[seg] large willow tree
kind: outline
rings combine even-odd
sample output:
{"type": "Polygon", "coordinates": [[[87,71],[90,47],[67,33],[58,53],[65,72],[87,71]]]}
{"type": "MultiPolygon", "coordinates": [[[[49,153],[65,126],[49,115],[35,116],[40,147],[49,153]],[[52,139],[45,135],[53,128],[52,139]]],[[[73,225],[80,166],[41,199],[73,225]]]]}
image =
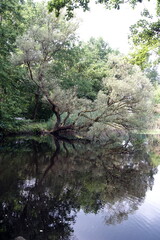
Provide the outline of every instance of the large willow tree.
{"type": "MultiPolygon", "coordinates": [[[[130,64],[122,57],[110,54],[104,62],[103,71],[106,69],[105,77],[100,84],[101,88],[93,100],[88,99],[84,96],[83,98],[78,97],[76,85],[66,89],[61,87],[61,79],[62,75],[54,75],[52,70],[56,63],[56,54],[61,51],[67,49],[71,49],[75,39],[75,31],[77,27],[75,23],[66,21],[63,16],[56,18],[53,13],[49,14],[42,6],[38,8],[38,13],[37,17],[30,28],[23,35],[17,39],[17,53],[13,55],[12,60],[15,64],[20,66],[27,71],[28,80],[37,87],[43,98],[50,106],[55,117],[52,132],[56,133],[62,130],[80,131],[91,137],[105,135],[109,129],[125,129],[129,130],[144,124],[151,108],[151,96],[152,88],[150,82],[142,73],[139,68],[130,64]]],[[[63,67],[63,75],[65,76],[70,69],[63,67]]]]}

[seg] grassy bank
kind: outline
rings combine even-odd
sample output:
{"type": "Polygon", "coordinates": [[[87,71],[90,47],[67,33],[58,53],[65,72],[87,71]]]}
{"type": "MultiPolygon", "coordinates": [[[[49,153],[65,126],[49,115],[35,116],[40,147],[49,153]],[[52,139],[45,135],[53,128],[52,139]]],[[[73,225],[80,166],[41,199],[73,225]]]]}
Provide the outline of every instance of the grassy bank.
{"type": "Polygon", "coordinates": [[[1,132],[2,135],[10,135],[27,134],[31,134],[35,135],[36,134],[40,134],[44,131],[50,131],[53,127],[54,122],[53,119],[50,119],[46,122],[43,121],[39,122],[35,122],[31,120],[22,119],[18,119],[12,123],[7,123],[7,122],[4,124],[2,129],[1,132]]]}

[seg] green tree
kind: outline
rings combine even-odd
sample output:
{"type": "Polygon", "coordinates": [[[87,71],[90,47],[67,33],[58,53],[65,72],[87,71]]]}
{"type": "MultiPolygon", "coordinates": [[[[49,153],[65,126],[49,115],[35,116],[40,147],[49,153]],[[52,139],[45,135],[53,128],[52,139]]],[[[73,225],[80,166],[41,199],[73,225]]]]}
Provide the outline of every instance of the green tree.
{"type": "Polygon", "coordinates": [[[107,132],[107,129],[130,129],[138,126],[142,124],[151,106],[150,100],[152,88],[148,80],[143,75],[138,68],[131,65],[120,56],[113,54],[108,54],[113,52],[102,39],[96,40],[92,39],[86,44],[82,44],[78,46],[74,46],[75,38],[75,31],[77,24],[65,20],[64,16],[56,18],[53,13],[48,14],[43,5],[39,4],[36,9],[36,13],[33,18],[34,22],[22,36],[18,37],[16,42],[17,46],[16,53],[12,55],[12,62],[26,73],[26,86],[33,86],[34,93],[49,105],[55,117],[55,121],[53,124],[53,133],[68,129],[77,130],[82,130],[90,136],[107,132]]]}
{"type": "Polygon", "coordinates": [[[13,66],[10,61],[10,57],[15,48],[15,43],[16,37],[22,33],[23,29],[22,25],[24,20],[22,16],[23,2],[18,0],[12,1],[2,0],[0,6],[0,96],[1,94],[0,101],[0,129],[5,129],[8,124],[13,125],[13,118],[21,114],[22,110],[21,104],[25,108],[26,103],[25,98],[20,97],[23,95],[19,92],[23,91],[22,83],[18,80],[21,78],[22,80],[22,72],[13,66]]]}
{"type": "Polygon", "coordinates": [[[144,10],[143,14],[142,15],[144,18],[140,20],[135,24],[130,27],[131,34],[130,35],[131,42],[132,42],[134,47],[134,51],[130,54],[131,56],[131,62],[138,65],[143,69],[152,64],[156,65],[159,63],[160,59],[159,57],[160,53],[160,42],[159,37],[160,27],[159,12],[157,9],[157,20],[156,20],[149,14],[148,10],[144,10]]]}
{"type": "Polygon", "coordinates": [[[160,83],[160,75],[157,67],[156,66],[152,66],[154,67],[146,68],[144,72],[148,78],[149,78],[153,85],[156,85],[160,83]]]}
{"type": "Polygon", "coordinates": [[[67,89],[71,87],[77,86],[77,93],[78,97],[82,98],[87,98],[95,101],[98,92],[102,86],[102,80],[106,75],[106,66],[108,59],[110,53],[117,53],[112,49],[111,49],[107,43],[101,38],[97,39],[92,38],[86,43],[80,42],[78,45],[74,46],[70,49],[63,50],[57,53],[55,62],[52,68],[52,74],[63,81],[61,82],[62,88],[67,89]]]}
{"type": "Polygon", "coordinates": [[[63,17],[58,19],[55,18],[53,14],[48,14],[46,10],[43,5],[38,5],[37,10],[37,14],[34,19],[34,23],[27,31],[24,35],[18,38],[16,43],[18,47],[17,49],[17,53],[13,55],[12,60],[17,66],[22,66],[22,68],[28,72],[28,78],[32,84],[34,84],[37,89],[37,94],[41,93],[47,100],[51,106],[52,110],[56,117],[57,121],[55,128],[60,125],[60,113],[56,98],[58,96],[61,101],[57,101],[61,103],[61,110],[66,108],[70,108],[71,104],[69,105],[70,98],[74,96],[74,92],[68,91],[64,92],[60,91],[57,81],[57,77],[51,74],[50,73],[51,67],[54,63],[54,57],[56,53],[70,46],[70,42],[74,40],[75,36],[74,32],[77,27],[77,25],[70,22],[65,22],[63,17]],[[66,105],[62,103],[64,95],[68,96],[68,101],[66,101],[66,105]]]}
{"type": "MultiPolygon", "coordinates": [[[[106,78],[101,83],[101,89],[98,93],[94,101],[84,98],[78,98],[75,89],[62,89],[58,79],[53,79],[53,76],[49,70],[51,62],[54,61],[53,55],[51,56],[47,54],[51,53],[42,47],[41,42],[44,43],[35,33],[35,32],[32,30],[18,40],[19,48],[17,58],[17,63],[21,63],[25,64],[29,72],[30,80],[40,87],[40,89],[46,100],[50,103],[52,110],[56,117],[56,121],[52,131],[56,132],[62,130],[70,129],[74,130],[77,129],[87,132],[89,136],[103,135],[104,136],[108,129],[131,129],[143,125],[148,113],[151,109],[151,102],[150,98],[152,94],[152,88],[148,79],[143,75],[139,69],[134,66],[130,65],[127,61],[120,57],[111,55],[108,59],[106,66],[106,78]],[[33,39],[36,35],[36,41],[33,39]],[[43,48],[46,51],[43,54],[43,48]]],[[[47,44],[47,47],[52,47],[52,41],[47,44]]],[[[52,50],[56,47],[54,43],[52,50]]],[[[36,33],[39,31],[36,28],[36,33]]]]}
{"type": "Polygon", "coordinates": [[[90,127],[89,134],[96,136],[100,139],[105,139],[107,136],[107,132],[111,129],[127,129],[127,130],[142,126],[144,127],[144,122],[148,123],[147,122],[147,118],[151,115],[150,111],[152,111],[152,104],[151,100],[152,96],[152,86],[148,79],[143,74],[138,67],[130,65],[126,60],[117,56],[111,55],[108,62],[107,67],[108,71],[107,77],[103,81],[103,88],[98,93],[95,102],[97,109],[95,112],[96,116],[94,119],[94,124],[90,127]]]}

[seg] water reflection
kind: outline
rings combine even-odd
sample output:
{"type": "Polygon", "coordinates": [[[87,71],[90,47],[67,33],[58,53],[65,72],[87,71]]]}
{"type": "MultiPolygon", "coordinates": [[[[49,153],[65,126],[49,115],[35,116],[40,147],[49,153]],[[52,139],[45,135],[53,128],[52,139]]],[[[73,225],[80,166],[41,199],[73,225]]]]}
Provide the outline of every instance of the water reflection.
{"type": "Polygon", "coordinates": [[[20,138],[5,140],[2,145],[1,149],[0,164],[0,233],[0,239],[13,239],[18,236],[22,236],[26,239],[43,239],[64,240],[73,238],[73,224],[75,223],[77,214],[81,208],[86,213],[92,213],[96,214],[103,210],[104,220],[106,224],[117,224],[127,219],[128,215],[138,209],[144,200],[147,189],[153,186],[153,176],[157,170],[152,164],[149,156],[146,151],[146,146],[141,144],[137,144],[137,140],[132,139],[132,145],[129,146],[125,144],[116,146],[110,145],[103,146],[91,145],[88,143],[78,143],[60,141],[52,137],[42,137],[40,138],[20,138]]]}

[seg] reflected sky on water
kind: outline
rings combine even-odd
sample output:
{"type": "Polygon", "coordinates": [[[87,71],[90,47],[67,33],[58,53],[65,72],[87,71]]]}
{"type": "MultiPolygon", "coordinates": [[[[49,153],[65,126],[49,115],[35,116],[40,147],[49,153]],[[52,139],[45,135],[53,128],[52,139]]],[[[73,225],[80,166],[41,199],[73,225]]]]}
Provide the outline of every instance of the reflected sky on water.
{"type": "MultiPolygon", "coordinates": [[[[77,215],[76,223],[74,226],[74,233],[76,237],[75,239],[84,240],[88,240],[90,239],[95,240],[99,239],[104,240],[122,240],[120,239],[126,240],[130,239],[131,240],[156,240],[160,239],[160,165],[158,168],[158,173],[154,177],[154,185],[152,189],[147,191],[145,199],[141,206],[134,212],[127,217],[124,221],[119,224],[113,225],[106,225],[105,218],[107,214],[106,208],[97,214],[85,214],[83,210],[80,210],[77,215]]],[[[126,208],[127,212],[127,201],[121,205],[122,208],[126,208]]]]}

